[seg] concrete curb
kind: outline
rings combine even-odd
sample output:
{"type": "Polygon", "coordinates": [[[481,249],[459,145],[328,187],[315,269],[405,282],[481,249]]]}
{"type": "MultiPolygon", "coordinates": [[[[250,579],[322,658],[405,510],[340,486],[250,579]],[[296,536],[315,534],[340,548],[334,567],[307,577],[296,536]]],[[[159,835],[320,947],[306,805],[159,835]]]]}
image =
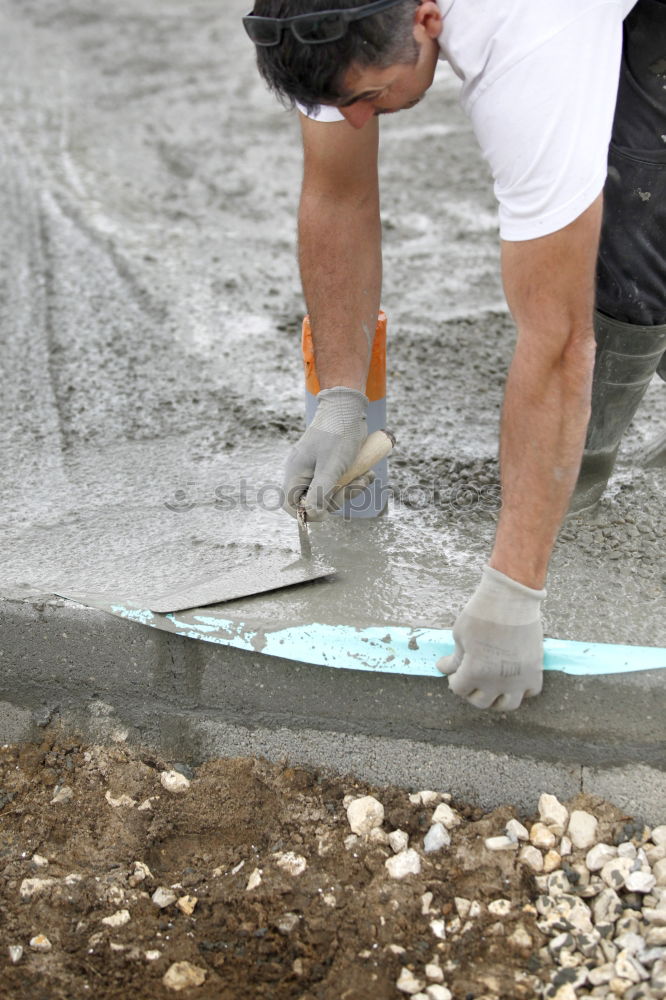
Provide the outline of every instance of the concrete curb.
{"type": "Polygon", "coordinates": [[[508,716],[478,712],[449,693],[445,679],[334,670],[183,638],[59,600],[43,602],[0,601],[0,741],[9,742],[35,738],[43,727],[55,723],[97,741],[128,740],[160,749],[165,755],[194,762],[215,755],[258,755],[330,768],[375,782],[438,788],[488,808],[510,801],[523,811],[533,811],[540,791],[548,790],[566,798],[582,790],[603,796],[649,822],[662,822],[666,813],[666,690],[660,670],[610,676],[574,677],[548,672],[542,696],[508,716]]]}

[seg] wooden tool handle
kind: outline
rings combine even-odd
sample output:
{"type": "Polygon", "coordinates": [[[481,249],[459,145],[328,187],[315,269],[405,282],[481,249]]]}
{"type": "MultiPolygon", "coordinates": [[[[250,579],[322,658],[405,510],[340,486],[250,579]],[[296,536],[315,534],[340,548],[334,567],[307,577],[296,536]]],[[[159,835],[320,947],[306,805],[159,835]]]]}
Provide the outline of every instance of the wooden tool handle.
{"type": "Polygon", "coordinates": [[[347,485],[353,480],[365,474],[376,464],[390,454],[395,444],[395,436],[387,430],[379,430],[374,432],[367,437],[351,467],[347,471],[338,481],[336,485],[336,491],[347,485]]]}

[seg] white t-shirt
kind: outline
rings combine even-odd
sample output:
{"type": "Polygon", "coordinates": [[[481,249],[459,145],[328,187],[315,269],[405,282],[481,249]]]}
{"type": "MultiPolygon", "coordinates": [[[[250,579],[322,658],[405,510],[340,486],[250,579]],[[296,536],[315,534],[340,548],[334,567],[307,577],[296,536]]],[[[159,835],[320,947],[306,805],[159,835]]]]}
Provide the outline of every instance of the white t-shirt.
{"type": "MultiPolygon", "coordinates": [[[[637,0],[437,0],[443,15],[443,30],[438,40],[443,56],[461,80],[461,105],[469,116],[483,154],[490,166],[499,207],[500,234],[504,240],[526,240],[552,233],[570,223],[592,203],[602,189],[606,178],[608,148],[616,100],[622,44],[622,22],[637,0]]],[[[323,107],[313,117],[323,121],[338,121],[344,116],[335,108],[323,107]]]]}

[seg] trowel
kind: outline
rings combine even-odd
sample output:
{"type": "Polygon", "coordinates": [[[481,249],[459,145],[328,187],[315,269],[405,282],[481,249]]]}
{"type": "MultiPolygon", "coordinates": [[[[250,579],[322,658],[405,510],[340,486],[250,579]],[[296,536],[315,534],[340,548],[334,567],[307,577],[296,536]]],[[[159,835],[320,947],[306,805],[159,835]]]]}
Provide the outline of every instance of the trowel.
{"type": "MultiPolygon", "coordinates": [[[[154,612],[165,614],[222,603],[322,578],[334,573],[335,569],[313,556],[305,512],[300,507],[297,518],[301,556],[295,560],[285,561],[291,553],[283,549],[269,552],[250,549],[241,562],[234,557],[234,564],[218,577],[194,581],[160,595],[138,600],[142,607],[154,612]]],[[[337,491],[364,474],[389,455],[395,445],[395,439],[389,431],[379,430],[369,435],[360,450],[354,463],[336,485],[337,491]]]]}

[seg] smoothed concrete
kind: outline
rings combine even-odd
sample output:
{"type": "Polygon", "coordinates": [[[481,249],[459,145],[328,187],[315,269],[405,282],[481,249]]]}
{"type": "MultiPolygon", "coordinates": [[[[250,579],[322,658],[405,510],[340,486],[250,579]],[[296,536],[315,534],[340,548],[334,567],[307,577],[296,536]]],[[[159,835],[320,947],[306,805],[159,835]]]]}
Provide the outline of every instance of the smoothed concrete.
{"type": "Polygon", "coordinates": [[[546,676],[543,694],[513,714],[500,715],[478,712],[449,693],[446,680],[323,668],[178,637],[56,599],[38,604],[25,601],[0,602],[0,741],[34,738],[44,726],[56,723],[101,742],[128,740],[160,749],[165,754],[195,762],[214,755],[260,754],[274,760],[283,758],[351,773],[377,783],[396,783],[412,787],[433,786],[488,808],[508,800],[527,812],[534,808],[540,791],[547,790],[565,798],[583,789],[603,796],[652,822],[662,821],[666,811],[666,749],[663,720],[666,716],[666,692],[661,671],[606,677],[574,678],[550,672],[546,676]]]}

